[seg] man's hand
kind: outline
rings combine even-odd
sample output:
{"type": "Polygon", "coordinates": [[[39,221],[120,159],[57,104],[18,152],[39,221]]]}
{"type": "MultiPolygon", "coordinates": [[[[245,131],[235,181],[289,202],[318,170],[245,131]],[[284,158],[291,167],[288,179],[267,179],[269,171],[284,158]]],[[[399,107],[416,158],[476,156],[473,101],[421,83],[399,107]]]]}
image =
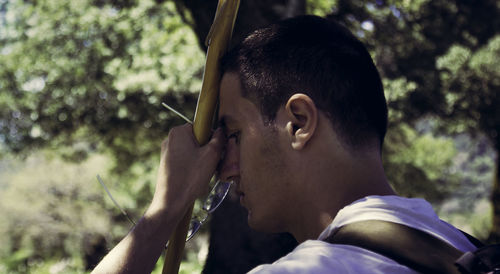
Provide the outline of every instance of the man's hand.
{"type": "Polygon", "coordinates": [[[209,143],[203,146],[198,145],[193,134],[192,126],[188,124],[174,128],[170,131],[168,139],[163,142],[162,147],[160,164],[158,174],[156,188],[152,203],[141,219],[133,229],[118,245],[113,248],[94,270],[93,273],[146,273],[151,272],[166,243],[175,229],[190,204],[207,188],[209,181],[215,170],[220,159],[225,140],[222,130],[218,129],[214,133],[209,143]]]}
{"type": "Polygon", "coordinates": [[[215,131],[209,143],[203,146],[199,146],[193,134],[192,124],[185,124],[185,125],[173,128],[170,132],[168,138],[162,144],[161,157],[153,203],[160,207],[183,211],[181,215],[195,199],[206,192],[210,178],[214,173],[218,163],[220,160],[225,139],[221,129],[215,131]]]}

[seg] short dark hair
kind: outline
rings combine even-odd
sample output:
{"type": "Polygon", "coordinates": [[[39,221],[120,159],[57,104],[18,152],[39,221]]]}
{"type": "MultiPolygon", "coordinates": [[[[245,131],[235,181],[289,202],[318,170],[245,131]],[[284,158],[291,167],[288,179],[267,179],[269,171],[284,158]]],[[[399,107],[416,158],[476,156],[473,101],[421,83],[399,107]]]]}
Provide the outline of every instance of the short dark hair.
{"type": "Polygon", "coordinates": [[[387,129],[387,107],[379,74],[366,48],[348,29],[333,21],[314,16],[302,16],[284,20],[253,32],[241,43],[228,52],[222,59],[221,72],[234,72],[238,74],[242,85],[242,96],[250,100],[258,107],[267,123],[274,121],[278,109],[295,93],[303,93],[309,95],[320,111],[324,112],[331,121],[334,128],[345,143],[355,148],[367,145],[378,139],[381,146],[387,129]]]}

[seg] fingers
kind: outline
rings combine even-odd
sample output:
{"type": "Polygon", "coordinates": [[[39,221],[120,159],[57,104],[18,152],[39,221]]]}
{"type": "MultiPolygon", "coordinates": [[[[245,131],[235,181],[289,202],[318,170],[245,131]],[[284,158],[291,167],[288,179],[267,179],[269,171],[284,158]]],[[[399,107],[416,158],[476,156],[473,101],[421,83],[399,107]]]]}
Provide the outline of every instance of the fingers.
{"type": "Polygon", "coordinates": [[[205,146],[208,149],[213,151],[211,152],[215,152],[219,157],[217,158],[220,159],[220,156],[225,144],[226,140],[225,136],[222,129],[221,128],[217,128],[209,141],[205,146]]]}
{"type": "Polygon", "coordinates": [[[196,142],[193,133],[193,126],[190,124],[184,124],[184,125],[173,127],[170,131],[168,137],[169,139],[178,138],[187,138],[185,137],[190,136],[192,137],[183,141],[189,140],[192,140],[195,144],[196,142]]]}
{"type": "Polygon", "coordinates": [[[223,152],[225,145],[226,139],[222,129],[218,128],[220,129],[215,130],[211,138],[208,143],[200,148],[200,152],[199,156],[201,161],[200,164],[204,166],[206,170],[210,173],[209,176],[212,176],[216,171],[217,167],[223,156],[223,152]]]}
{"type": "Polygon", "coordinates": [[[214,131],[209,141],[206,145],[200,146],[195,139],[193,131],[193,126],[189,124],[171,128],[168,138],[162,144],[162,151],[155,195],[155,199],[159,204],[173,206],[182,206],[188,204],[201,194],[205,192],[211,177],[216,170],[217,166],[221,159],[225,145],[226,139],[222,129],[218,129],[214,131]]]}
{"type": "Polygon", "coordinates": [[[199,145],[196,140],[193,133],[193,127],[190,123],[184,125],[175,127],[170,130],[168,138],[162,143],[162,158],[170,171],[169,174],[181,172],[178,170],[197,170],[200,175],[207,176],[212,176],[216,168],[222,157],[223,152],[226,140],[223,130],[219,128],[214,131],[208,143],[202,146],[199,145]]]}

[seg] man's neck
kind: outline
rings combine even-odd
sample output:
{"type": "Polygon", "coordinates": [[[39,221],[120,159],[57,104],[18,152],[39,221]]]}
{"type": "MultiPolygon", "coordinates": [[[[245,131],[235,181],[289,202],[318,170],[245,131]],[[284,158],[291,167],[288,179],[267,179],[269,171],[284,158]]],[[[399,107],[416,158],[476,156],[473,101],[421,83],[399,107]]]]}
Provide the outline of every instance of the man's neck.
{"type": "Polygon", "coordinates": [[[373,195],[395,195],[394,191],[389,184],[385,175],[380,157],[376,154],[368,154],[361,157],[346,157],[339,161],[332,160],[330,161],[323,161],[311,168],[309,179],[304,178],[303,185],[305,186],[301,194],[302,199],[298,201],[295,210],[297,216],[293,226],[289,229],[299,243],[309,239],[317,239],[321,232],[333,221],[339,210],[359,199],[373,195]]]}

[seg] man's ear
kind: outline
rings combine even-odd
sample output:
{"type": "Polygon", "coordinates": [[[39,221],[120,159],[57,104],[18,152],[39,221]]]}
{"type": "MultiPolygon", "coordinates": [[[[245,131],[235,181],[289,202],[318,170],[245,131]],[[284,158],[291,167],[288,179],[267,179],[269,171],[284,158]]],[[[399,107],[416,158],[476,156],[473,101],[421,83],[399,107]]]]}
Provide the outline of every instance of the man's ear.
{"type": "Polygon", "coordinates": [[[318,121],[318,111],[312,99],[307,95],[298,92],[290,97],[285,106],[286,115],[289,120],[286,126],[292,142],[293,149],[299,150],[303,148],[311,138],[315,132],[318,121]]]}

